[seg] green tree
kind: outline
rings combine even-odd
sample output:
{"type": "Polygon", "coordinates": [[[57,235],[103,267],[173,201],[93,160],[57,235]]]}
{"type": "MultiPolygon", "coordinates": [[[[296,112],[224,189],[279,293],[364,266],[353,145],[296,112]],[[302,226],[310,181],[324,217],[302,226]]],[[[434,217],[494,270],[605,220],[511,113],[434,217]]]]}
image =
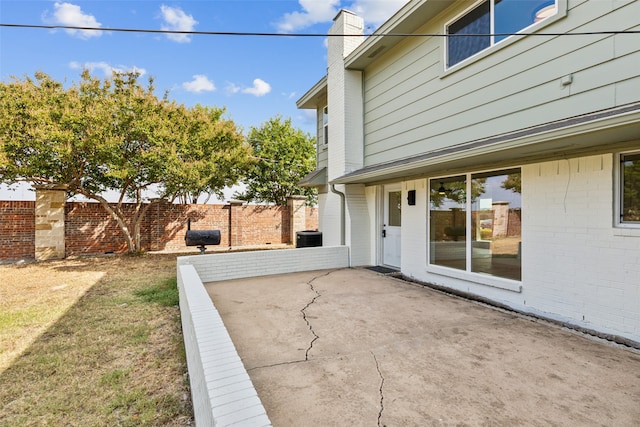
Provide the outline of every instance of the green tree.
{"type": "Polygon", "coordinates": [[[69,196],[79,194],[99,202],[118,224],[123,234],[130,252],[141,251],[140,226],[144,215],[153,203],[168,201],[205,191],[218,191],[237,182],[241,171],[248,161],[250,149],[232,123],[221,120],[223,110],[199,107],[188,109],[165,98],[159,100],[154,94],[153,80],[142,87],[137,73],[121,73],[102,81],[83,71],[81,81],[67,88],[44,73],[36,73],[35,78],[15,79],[8,83],[0,83],[0,183],[28,182],[35,184],[60,186],[66,189],[69,196]],[[109,203],[102,195],[108,190],[119,192],[118,203],[109,203]],[[125,204],[128,200],[133,203],[133,213],[125,204]],[[148,199],[153,192],[159,197],[148,199]]]}
{"type": "Polygon", "coordinates": [[[249,132],[248,142],[253,148],[254,163],[247,172],[244,181],[246,187],[244,192],[236,192],[233,196],[241,200],[272,203],[279,205],[286,205],[288,197],[296,195],[306,195],[308,205],[315,205],[317,201],[317,190],[313,188],[306,188],[298,186],[298,182],[306,175],[315,169],[315,138],[293,127],[290,119],[284,120],[279,116],[268,120],[258,128],[252,127],[249,132]]]}
{"type": "MultiPolygon", "coordinates": [[[[430,201],[433,206],[437,208],[441,207],[446,201],[452,201],[459,205],[464,206],[467,201],[467,195],[466,191],[467,185],[464,177],[454,177],[453,181],[450,179],[445,182],[440,182],[438,187],[433,186],[439,184],[437,180],[433,180],[430,192],[430,201]]],[[[485,192],[486,178],[478,178],[471,181],[471,202],[474,202],[485,192]]]]}
{"type": "Polygon", "coordinates": [[[516,193],[521,193],[521,175],[519,172],[514,174],[509,174],[501,185],[503,189],[511,190],[516,193]]]}
{"type": "Polygon", "coordinates": [[[251,163],[249,155],[251,147],[244,142],[244,138],[234,122],[223,119],[224,109],[197,105],[190,109],[179,107],[170,112],[169,119],[175,128],[176,142],[163,148],[169,150],[163,157],[168,162],[165,166],[169,172],[164,183],[164,189],[168,198],[169,194],[183,203],[198,203],[199,197],[204,195],[207,199],[212,194],[222,197],[224,188],[235,184],[240,180],[251,163]]]}

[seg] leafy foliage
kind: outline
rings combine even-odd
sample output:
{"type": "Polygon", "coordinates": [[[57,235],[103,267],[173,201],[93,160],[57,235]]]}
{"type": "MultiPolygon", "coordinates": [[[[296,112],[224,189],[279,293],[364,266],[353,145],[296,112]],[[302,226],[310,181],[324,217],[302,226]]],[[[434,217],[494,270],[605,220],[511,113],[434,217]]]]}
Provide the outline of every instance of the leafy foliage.
{"type": "MultiPolygon", "coordinates": [[[[465,177],[455,177],[453,178],[449,178],[444,182],[440,183],[439,185],[444,188],[444,191],[440,191],[440,187],[437,188],[433,186],[439,181],[432,181],[432,186],[430,190],[430,200],[432,205],[437,208],[441,207],[446,202],[453,202],[458,205],[463,206],[467,203],[466,182],[465,177]]],[[[477,178],[472,180],[471,185],[471,201],[473,202],[485,192],[486,178],[477,178]]]]}
{"type": "Polygon", "coordinates": [[[509,190],[511,190],[516,193],[521,193],[521,173],[516,173],[514,174],[509,174],[505,180],[502,184],[502,188],[509,190]]]}
{"type": "Polygon", "coordinates": [[[251,128],[249,133],[248,140],[253,149],[254,163],[247,172],[244,182],[246,186],[245,191],[234,195],[238,199],[251,201],[273,203],[277,205],[286,205],[288,196],[301,195],[307,196],[307,205],[315,205],[317,201],[317,190],[313,188],[306,188],[298,186],[298,182],[315,168],[315,138],[292,127],[291,119],[284,120],[278,116],[262,124],[260,128],[251,128]]]}
{"type": "Polygon", "coordinates": [[[220,193],[225,186],[236,184],[249,161],[250,147],[246,145],[234,123],[223,119],[224,109],[197,107],[190,109],[154,95],[153,79],[145,87],[138,83],[138,73],[121,73],[102,81],[83,71],[81,81],[67,88],[44,73],[36,73],[35,78],[15,79],[8,83],[0,83],[0,181],[9,184],[21,181],[64,188],[70,196],[78,194],[100,202],[117,222],[125,237],[130,252],[140,251],[140,223],[149,207],[160,200],[195,200],[203,192],[220,193]],[[107,189],[119,192],[118,204],[109,204],[102,195],[107,189]],[[136,207],[132,218],[125,217],[123,202],[132,200],[136,207]],[[159,198],[148,200],[149,190],[157,191],[159,198]]]}

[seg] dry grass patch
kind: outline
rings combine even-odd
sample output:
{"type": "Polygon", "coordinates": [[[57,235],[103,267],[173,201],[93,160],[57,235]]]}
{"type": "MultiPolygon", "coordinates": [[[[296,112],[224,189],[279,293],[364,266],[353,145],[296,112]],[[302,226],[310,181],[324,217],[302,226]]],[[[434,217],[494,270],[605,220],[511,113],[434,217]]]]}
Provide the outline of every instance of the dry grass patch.
{"type": "Polygon", "coordinates": [[[92,426],[115,425],[146,425],[179,426],[192,424],[186,364],[180,326],[175,277],[175,256],[146,255],[139,257],[104,257],[48,262],[18,266],[0,266],[2,307],[0,344],[2,349],[0,372],[0,426],[51,425],[92,426]]]}

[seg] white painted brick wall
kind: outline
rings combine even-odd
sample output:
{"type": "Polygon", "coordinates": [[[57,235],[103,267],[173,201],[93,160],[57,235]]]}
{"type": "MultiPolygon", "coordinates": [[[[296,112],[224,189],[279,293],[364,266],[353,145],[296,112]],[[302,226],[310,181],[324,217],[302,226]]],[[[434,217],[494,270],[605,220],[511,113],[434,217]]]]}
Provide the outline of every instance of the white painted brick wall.
{"type": "Polygon", "coordinates": [[[481,296],[523,311],[570,323],[578,326],[640,342],[640,230],[622,230],[614,227],[613,198],[613,154],[607,154],[533,164],[522,167],[522,292],[515,292],[476,283],[470,275],[454,277],[426,272],[426,255],[421,246],[426,244],[426,190],[417,193],[425,210],[408,211],[403,216],[403,248],[402,265],[403,273],[424,281],[481,296]],[[421,238],[411,238],[406,227],[419,232],[421,238]]]}
{"type": "Polygon", "coordinates": [[[351,257],[350,262],[350,266],[356,266],[371,265],[375,264],[375,260],[370,257],[373,236],[370,233],[370,222],[375,218],[370,218],[364,185],[347,185],[344,190],[347,196],[346,211],[346,243],[350,248],[351,257]]]}
{"type": "Polygon", "coordinates": [[[318,221],[319,230],[323,232],[323,246],[337,246],[341,244],[340,228],[341,224],[340,214],[341,210],[340,203],[340,197],[332,192],[321,194],[319,194],[318,221]]]}
{"type": "Polygon", "coordinates": [[[349,266],[349,250],[347,246],[320,247],[242,252],[218,253],[213,254],[188,256],[178,258],[178,265],[194,265],[201,281],[209,282],[259,276],[305,271],[338,268],[344,268],[349,266]]]}
{"type": "Polygon", "coordinates": [[[345,246],[335,246],[261,251],[224,253],[179,257],[177,261],[177,279],[180,296],[180,308],[195,419],[198,426],[226,426],[230,425],[255,426],[270,426],[270,422],[250,379],[218,312],[202,283],[207,282],[302,271],[342,268],[349,267],[349,249],[345,246]]]}
{"type": "Polygon", "coordinates": [[[420,180],[410,181],[403,183],[402,190],[402,203],[403,222],[401,240],[401,269],[403,273],[410,277],[414,277],[423,275],[427,256],[427,242],[426,238],[427,228],[427,186],[425,178],[420,180]],[[416,204],[413,206],[409,206],[407,200],[407,194],[409,190],[416,190],[416,204]]]}
{"type": "Polygon", "coordinates": [[[245,426],[271,426],[270,421],[253,385],[217,311],[207,293],[193,265],[177,265],[177,278],[180,296],[180,306],[183,331],[190,381],[196,426],[228,426],[240,422],[245,426]]]}
{"type": "MultiPolygon", "coordinates": [[[[382,228],[381,224],[378,220],[378,211],[380,207],[379,190],[378,186],[369,186],[365,188],[365,194],[367,206],[367,211],[369,218],[369,228],[367,232],[371,237],[371,240],[369,250],[370,265],[378,265],[378,247],[381,236],[381,232],[382,228]]],[[[353,255],[353,250],[350,251],[353,255]]]]}
{"type": "MultiPolygon", "coordinates": [[[[361,168],[363,164],[363,112],[362,75],[361,71],[346,70],[344,66],[344,58],[363,41],[364,37],[349,36],[351,37],[328,37],[328,67],[327,86],[329,113],[328,177],[330,181],[350,171],[361,168]]],[[[364,23],[362,18],[342,10],[338,15],[328,34],[343,34],[362,35],[364,23]]]]}
{"type": "Polygon", "coordinates": [[[612,224],[614,220],[613,205],[613,154],[549,162],[523,167],[523,283],[526,289],[527,305],[532,304],[537,310],[561,315],[580,325],[640,341],[640,274],[637,261],[640,248],[640,233],[636,236],[618,236],[612,224]]]}

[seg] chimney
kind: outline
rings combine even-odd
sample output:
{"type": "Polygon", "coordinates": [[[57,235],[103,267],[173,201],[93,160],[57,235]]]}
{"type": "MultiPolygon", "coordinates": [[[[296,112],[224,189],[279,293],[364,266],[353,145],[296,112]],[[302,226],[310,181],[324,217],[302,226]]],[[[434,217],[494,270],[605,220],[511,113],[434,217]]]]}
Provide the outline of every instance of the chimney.
{"type": "Polygon", "coordinates": [[[364,40],[364,22],[362,18],[347,10],[341,10],[336,17],[332,26],[329,31],[328,46],[328,123],[329,127],[328,140],[329,146],[328,179],[332,180],[349,172],[362,168],[363,164],[363,101],[362,72],[358,70],[349,70],[345,68],[345,58],[357,48],[364,40]]]}

